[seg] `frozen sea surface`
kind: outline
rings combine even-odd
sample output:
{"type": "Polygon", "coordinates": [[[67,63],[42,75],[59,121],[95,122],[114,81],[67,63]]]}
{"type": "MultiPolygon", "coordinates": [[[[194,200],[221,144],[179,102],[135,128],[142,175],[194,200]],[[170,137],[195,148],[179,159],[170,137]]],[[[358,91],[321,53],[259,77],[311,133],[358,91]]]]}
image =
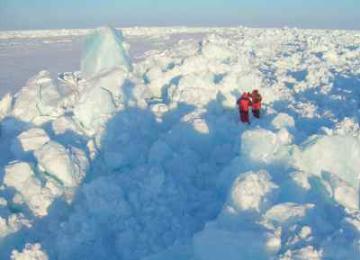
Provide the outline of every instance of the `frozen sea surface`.
{"type": "MultiPolygon", "coordinates": [[[[68,31],[64,32],[55,30],[51,32],[20,32],[16,33],[4,32],[0,32],[0,97],[9,92],[14,93],[24,86],[27,80],[41,70],[48,70],[51,74],[55,76],[59,73],[80,70],[80,61],[84,36],[89,31],[68,31]]],[[[180,31],[176,31],[166,32],[159,35],[155,32],[145,33],[140,32],[136,33],[130,33],[128,40],[130,47],[130,55],[135,62],[144,59],[148,52],[164,49],[182,39],[200,39],[204,37],[206,33],[206,28],[203,32],[199,29],[194,32],[180,31]]]]}

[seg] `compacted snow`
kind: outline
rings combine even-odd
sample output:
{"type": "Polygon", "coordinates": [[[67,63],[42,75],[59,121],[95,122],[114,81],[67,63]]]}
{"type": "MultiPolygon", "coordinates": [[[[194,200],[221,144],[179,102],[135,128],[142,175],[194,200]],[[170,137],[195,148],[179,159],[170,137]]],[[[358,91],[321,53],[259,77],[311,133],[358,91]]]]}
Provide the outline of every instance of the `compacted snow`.
{"type": "MultiPolygon", "coordinates": [[[[360,249],[359,177],[360,173],[360,32],[285,29],[214,28],[200,30],[188,28],[128,29],[123,32],[107,27],[89,31],[62,31],[62,36],[87,35],[78,71],[61,73],[56,77],[47,71],[41,71],[29,79],[23,88],[15,94],[3,95],[0,104],[1,137],[0,142],[0,259],[143,259],[148,260],[173,259],[214,260],[225,259],[359,259],[360,249]],[[235,103],[241,92],[258,89],[263,96],[262,119],[251,118],[251,125],[240,124],[235,103]],[[141,59],[134,59],[126,35],[165,38],[174,33],[193,34],[197,37],[186,37],[144,54],[141,59]]],[[[47,32],[38,32],[30,37],[27,33],[13,32],[0,35],[2,39],[41,38],[47,32]]]]}

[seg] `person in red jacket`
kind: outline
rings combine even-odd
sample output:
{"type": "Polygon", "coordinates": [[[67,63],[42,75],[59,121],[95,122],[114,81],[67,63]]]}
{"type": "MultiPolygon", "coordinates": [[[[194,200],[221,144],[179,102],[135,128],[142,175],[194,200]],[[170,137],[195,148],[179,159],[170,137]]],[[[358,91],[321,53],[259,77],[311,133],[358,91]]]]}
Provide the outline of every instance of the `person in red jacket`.
{"type": "Polygon", "coordinates": [[[240,118],[241,122],[250,124],[249,117],[249,107],[250,107],[252,103],[250,99],[250,93],[245,92],[237,101],[237,103],[239,110],[240,118]]]}
{"type": "Polygon", "coordinates": [[[252,113],[255,118],[260,118],[261,105],[262,97],[259,92],[258,90],[253,90],[252,95],[251,93],[252,103],[252,113]]]}

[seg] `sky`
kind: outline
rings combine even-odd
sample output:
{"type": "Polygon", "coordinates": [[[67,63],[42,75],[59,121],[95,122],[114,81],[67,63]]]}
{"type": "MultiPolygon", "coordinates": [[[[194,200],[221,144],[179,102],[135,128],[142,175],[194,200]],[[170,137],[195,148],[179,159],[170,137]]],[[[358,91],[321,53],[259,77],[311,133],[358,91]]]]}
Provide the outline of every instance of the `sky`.
{"type": "Polygon", "coordinates": [[[105,25],[110,25],[123,27],[134,26],[236,26],[240,25],[254,27],[285,27],[344,29],[360,29],[360,0],[0,0],[0,30],[42,29],[65,28],[87,28],[105,25]]]}

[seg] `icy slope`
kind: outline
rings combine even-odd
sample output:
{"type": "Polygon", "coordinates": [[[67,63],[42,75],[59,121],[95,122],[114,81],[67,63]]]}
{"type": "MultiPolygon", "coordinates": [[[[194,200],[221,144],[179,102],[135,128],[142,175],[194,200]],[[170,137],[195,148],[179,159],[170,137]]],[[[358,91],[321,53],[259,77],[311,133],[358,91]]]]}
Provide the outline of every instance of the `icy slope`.
{"type": "Polygon", "coordinates": [[[181,41],[162,52],[154,52],[139,63],[132,63],[128,55],[126,45],[120,33],[108,28],[101,28],[91,35],[84,50],[81,72],[68,74],[57,80],[44,70],[31,78],[23,89],[14,96],[6,96],[0,101],[2,134],[0,141],[0,258],[27,259],[195,259],[357,259],[360,252],[359,171],[360,146],[359,108],[360,100],[360,34],[355,32],[331,31],[303,31],[295,29],[218,29],[199,42],[194,40],[181,41]],[[261,120],[252,119],[251,126],[239,125],[235,102],[240,93],[258,88],[264,98],[264,110],[261,120]]]}

